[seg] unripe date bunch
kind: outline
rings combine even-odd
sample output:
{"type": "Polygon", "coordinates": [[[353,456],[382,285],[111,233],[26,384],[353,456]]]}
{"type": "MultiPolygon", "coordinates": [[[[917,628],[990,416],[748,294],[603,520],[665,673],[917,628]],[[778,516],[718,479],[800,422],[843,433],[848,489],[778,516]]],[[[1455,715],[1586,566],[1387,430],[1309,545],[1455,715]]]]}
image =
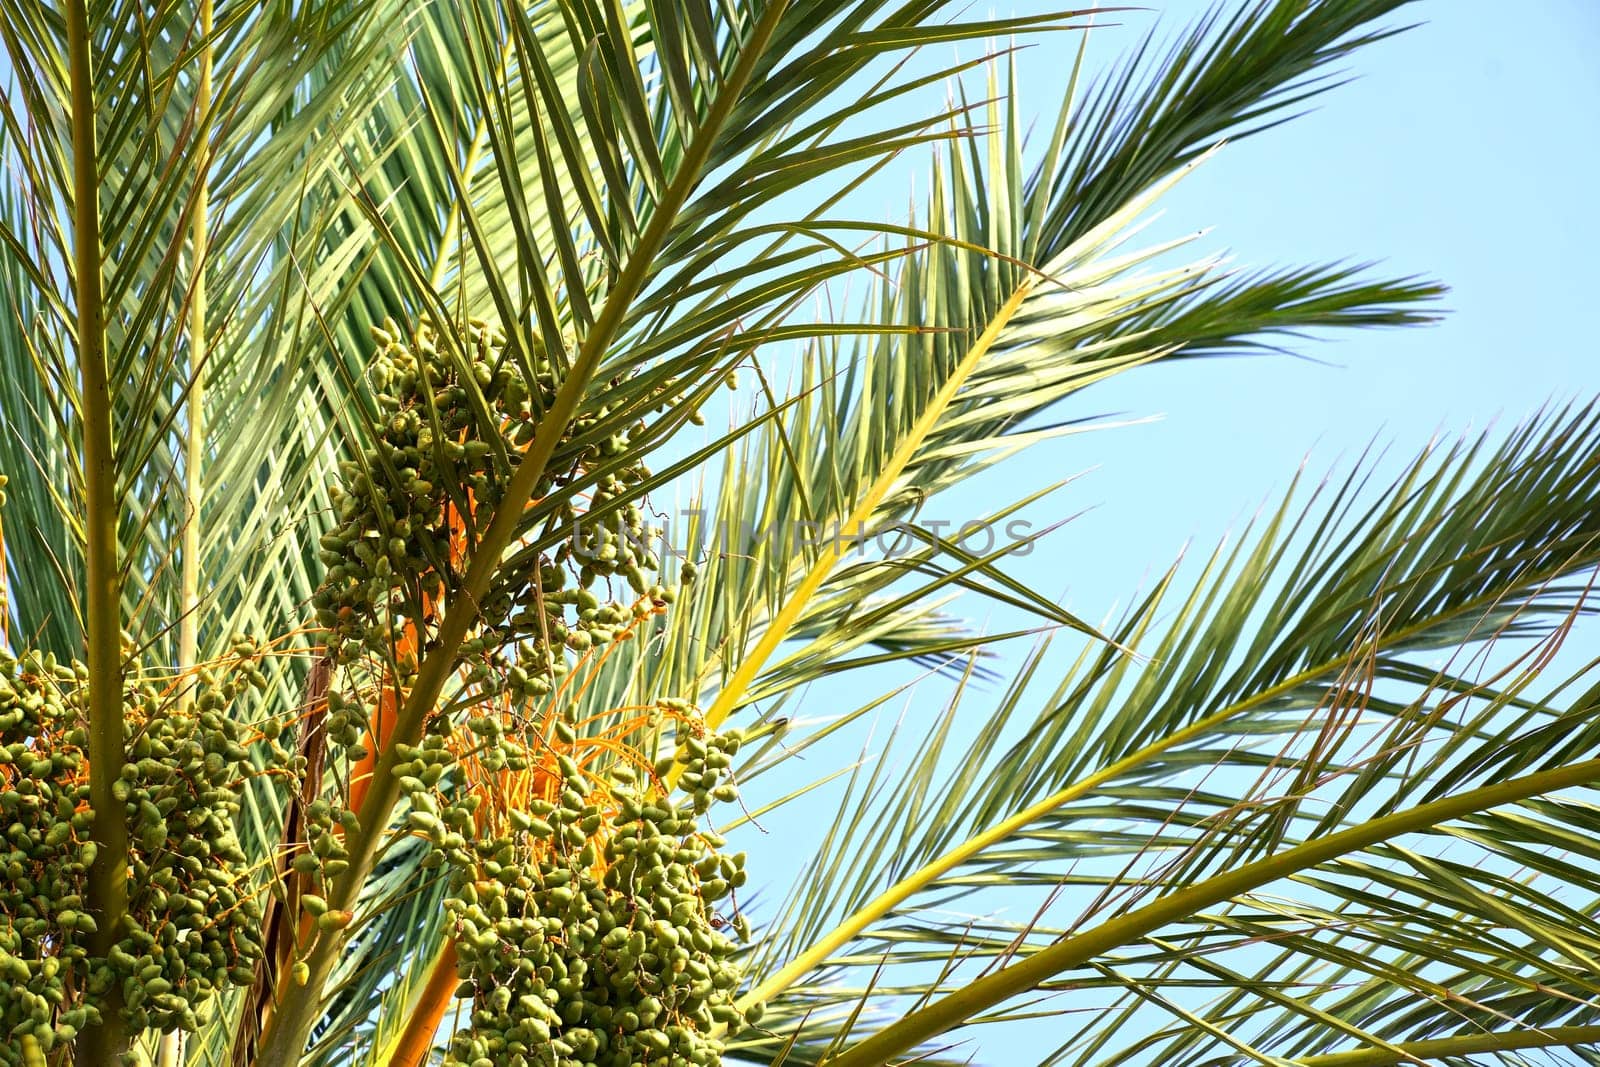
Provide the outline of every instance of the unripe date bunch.
{"type": "MultiPolygon", "coordinates": [[[[557,392],[558,375],[540,348],[529,372],[498,330],[476,320],[453,328],[447,339],[422,326],[408,336],[392,321],[372,332],[377,345],[369,371],[378,408],[375,439],[355,459],[344,463],[335,496],[339,523],[321,542],[326,575],[314,598],[319,623],[329,631],[329,651],[346,666],[368,655],[390,661],[401,621],[431,623],[438,606],[455,594],[482,529],[505,493],[518,461],[557,392]]],[[[519,697],[539,696],[565,668],[563,647],[580,652],[613,639],[633,615],[635,598],[671,600],[671,593],[653,580],[660,561],[650,547],[661,533],[649,525],[636,497],[649,471],[632,454],[630,434],[640,429],[605,433],[610,411],[602,407],[573,419],[532,496],[553,509],[541,528],[567,531],[559,547],[548,553],[524,552],[503,559],[496,582],[480,600],[477,627],[462,650],[465,656],[515,658],[518,669],[490,672],[519,697]],[[629,589],[628,606],[610,599],[629,589]]]]}
{"type": "MultiPolygon", "coordinates": [[[[23,1065],[25,1048],[50,1053],[99,1020],[113,988],[121,993],[122,1017],[134,1030],[198,1030],[216,1013],[219,993],[231,984],[248,985],[260,952],[260,913],[234,829],[243,782],[252,769],[249,747],[266,739],[233,721],[225,712],[247,687],[266,682],[243,645],[225,673],[199,672],[192,701],[175,708],[170,676],[151,682],[131,674],[125,692],[126,762],[112,792],[124,806],[131,838],[128,911],[106,956],[90,956],[89,943],[98,926],[85,905],[89,871],[95,861],[86,749],[87,669],[30,652],[19,659],[0,654],[0,1064],[23,1065]]],[[[293,757],[268,744],[287,767],[293,757]]]]}
{"type": "MultiPolygon", "coordinates": [[[[698,823],[715,802],[735,797],[727,774],[740,739],[736,732],[691,738],[686,728],[676,755],[647,773],[620,762],[599,779],[566,755],[559,756],[546,796],[497,805],[478,791],[444,793],[424,787],[421,776],[446,756],[437,742],[406,753],[412,829],[429,838],[450,874],[449,911],[458,954],[459,996],[471,1000],[469,1024],[452,1038],[447,1062],[475,1067],[685,1065],[719,1065],[724,1048],[709,1033],[719,1025],[734,1033],[760,1012],[742,1013],[733,1005],[741,979],[734,934],[749,936],[732,896],[745,881],[744,855],[723,853],[724,840],[698,823]],[[660,781],[676,768],[685,793],[668,795],[660,781]]],[[[510,748],[501,761],[516,767],[526,750],[504,737],[486,742],[510,748]]]]}

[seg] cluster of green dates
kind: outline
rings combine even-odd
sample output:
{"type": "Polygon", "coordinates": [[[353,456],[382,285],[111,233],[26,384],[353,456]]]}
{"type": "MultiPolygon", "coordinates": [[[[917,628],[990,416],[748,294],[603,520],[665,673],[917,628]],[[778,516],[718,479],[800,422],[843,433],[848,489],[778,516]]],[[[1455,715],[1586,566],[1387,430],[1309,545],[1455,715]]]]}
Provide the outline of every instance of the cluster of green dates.
{"type": "MultiPolygon", "coordinates": [[[[240,649],[239,667],[222,677],[203,671],[191,700],[178,709],[171,688],[131,676],[125,689],[126,761],[112,791],[125,810],[130,839],[129,906],[121,928],[103,940],[86,906],[89,872],[95,861],[86,751],[86,667],[31,652],[18,659],[0,652],[0,991],[0,1064],[23,1064],[24,1048],[47,1053],[70,1041],[114,1002],[132,1029],[197,1030],[213,1016],[224,988],[250,983],[260,953],[260,911],[234,827],[245,776],[253,765],[247,746],[264,740],[233,721],[225,711],[247,687],[265,680],[240,649]],[[104,956],[93,955],[92,944],[109,942],[104,956]]],[[[291,772],[293,757],[270,745],[291,772]]]]}
{"type": "MultiPolygon", "coordinates": [[[[733,732],[684,740],[675,757],[688,794],[675,801],[659,783],[675,764],[670,757],[645,776],[620,762],[599,782],[567,755],[558,757],[560,796],[510,806],[491,820],[480,819],[481,795],[440,794],[411,777],[412,827],[429,838],[450,874],[449,916],[458,951],[459,996],[472,1001],[468,1025],[452,1037],[447,1063],[484,1067],[550,1064],[560,1067],[720,1064],[724,1048],[714,1032],[734,1033],[760,1016],[759,1007],[741,1011],[734,1004],[742,977],[735,935],[748,939],[748,927],[731,900],[746,878],[743,855],[724,853],[725,840],[699,826],[698,818],[733,789],[725,780],[740,736],[733,732]]],[[[434,761],[424,755],[406,770],[425,774],[434,761]]]]}
{"type": "MultiPolygon", "coordinates": [[[[373,332],[376,347],[369,369],[378,411],[375,439],[341,469],[341,484],[333,489],[339,523],[321,541],[327,572],[313,602],[337,662],[348,666],[367,656],[390,662],[400,620],[429,623],[438,605],[456,592],[481,528],[501,499],[542,412],[555,400],[557,377],[547,354],[537,344],[529,368],[496,328],[475,320],[452,326],[446,338],[423,326],[406,335],[392,320],[373,332]]],[[[461,650],[466,657],[497,658],[480,682],[519,672],[511,684],[531,697],[547,691],[565,667],[562,646],[581,650],[616,636],[633,607],[606,603],[593,591],[600,579],[623,578],[639,598],[666,593],[650,576],[661,564],[649,545],[661,532],[648,524],[636,500],[650,471],[631,455],[631,431],[605,432],[614,414],[602,407],[573,419],[532,496],[547,509],[539,528],[563,531],[559,545],[547,553],[522,550],[502,559],[496,582],[478,602],[478,626],[461,650]]]]}
{"type": "MultiPolygon", "coordinates": [[[[303,884],[310,893],[319,893],[349,867],[349,854],[344,844],[345,835],[360,829],[356,813],[347,807],[333,805],[329,801],[319,798],[308,805],[304,813],[305,825],[305,847],[294,854],[290,862],[290,869],[304,880],[303,884]]],[[[335,920],[321,920],[322,911],[314,911],[324,928],[335,920]]],[[[307,906],[314,910],[321,897],[313,897],[307,906]]]]}
{"type": "Polygon", "coordinates": [[[90,966],[87,939],[96,929],[83,907],[88,870],[95,858],[95,845],[88,840],[91,820],[81,712],[75,699],[80,680],[74,668],[47,657],[29,657],[21,662],[8,658],[0,663],[0,817],[5,823],[0,854],[0,1006],[0,1063],[21,1064],[20,1044],[30,1035],[45,1051],[72,1038],[83,1025],[100,1021],[99,1008],[68,992],[81,986],[90,966]]]}

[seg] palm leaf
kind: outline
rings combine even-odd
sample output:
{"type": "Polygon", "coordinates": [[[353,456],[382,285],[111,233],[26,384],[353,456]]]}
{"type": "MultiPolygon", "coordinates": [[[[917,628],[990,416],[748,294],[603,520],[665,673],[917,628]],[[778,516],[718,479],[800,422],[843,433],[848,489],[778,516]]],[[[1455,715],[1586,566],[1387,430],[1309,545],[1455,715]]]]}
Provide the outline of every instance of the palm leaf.
{"type": "MultiPolygon", "coordinates": [[[[1527,688],[1576,615],[1592,611],[1588,575],[1600,561],[1588,503],[1600,474],[1596,415],[1582,408],[1529,424],[1492,452],[1480,441],[1422,460],[1366,505],[1353,477],[1312,512],[1276,511],[1252,543],[1213,558],[1141,668],[1107,653],[1080,657],[1014,746],[996,744],[1021,696],[1014,689],[950,779],[933,788],[934,758],[915,760],[887,796],[940,795],[939,816],[865,806],[841,819],[881,834],[848,853],[885,859],[845,884],[829,874],[832,850],[821,853],[796,899],[810,901],[772,933],[772,964],[801,952],[753,995],[773,996],[808,973],[879,956],[908,921],[921,940],[983,959],[1018,961],[952,994],[956,1004],[1006,974],[1008,995],[1055,980],[1056,970],[1096,967],[1142,1009],[1089,1024],[1070,1043],[1091,1053],[1166,1001],[1191,1005],[1148,1043],[1119,1041],[1107,1064],[1150,1054],[1208,1064],[1236,1037],[1258,1051],[1300,1062],[1357,1038],[1380,1063],[1387,1046],[1478,1033],[1491,1053],[1509,1023],[1540,1029],[1594,1025],[1587,904],[1565,905],[1549,894],[1600,890],[1571,849],[1588,839],[1593,806],[1570,789],[1593,780],[1593,663],[1579,664],[1571,682],[1536,698],[1527,688]],[[1064,931],[1021,926],[1015,940],[980,951],[919,916],[975,886],[1083,886],[1064,931]],[[1493,669],[1421,666],[1420,654],[1482,646],[1493,669]]],[[[1151,624],[1162,588],[1113,633],[1130,642],[1151,624]]],[[[840,1058],[881,1055],[898,1024],[840,1058]]],[[[1063,989],[1096,988],[1075,975],[1063,989]]],[[[1463,650],[1451,660],[1486,662],[1463,650]]]]}

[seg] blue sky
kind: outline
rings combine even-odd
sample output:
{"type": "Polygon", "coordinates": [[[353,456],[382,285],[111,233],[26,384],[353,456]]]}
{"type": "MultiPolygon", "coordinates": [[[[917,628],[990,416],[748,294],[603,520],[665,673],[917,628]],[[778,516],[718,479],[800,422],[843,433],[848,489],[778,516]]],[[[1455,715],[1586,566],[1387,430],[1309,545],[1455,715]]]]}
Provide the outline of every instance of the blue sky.
{"type": "MultiPolygon", "coordinates": [[[[1296,349],[1311,359],[1251,358],[1168,365],[1128,374],[1080,395],[1071,410],[1161,417],[1157,423],[1058,441],[997,474],[1014,491],[1039,471],[1094,470],[1060,498],[1066,510],[1098,506],[1064,533],[1074,559],[1093,563],[1062,569],[1058,583],[1076,609],[1095,614],[1149,568],[1167,563],[1190,535],[1208,544],[1285,486],[1303,458],[1318,474],[1379,440],[1399,458],[1414,455],[1436,433],[1472,432],[1527,417],[1550,399],[1600,395],[1600,362],[1584,322],[1595,295],[1600,227],[1591,192],[1600,157],[1600,5],[1583,0],[1542,0],[1510,9],[1482,0],[1427,0],[1406,10],[1419,27],[1360,52],[1345,66],[1355,80],[1320,98],[1313,113],[1259,137],[1228,146],[1165,199],[1163,224],[1176,232],[1212,226],[1207,244],[1230,251],[1241,266],[1377,260],[1383,274],[1423,274],[1449,285],[1443,322],[1419,330],[1343,332],[1296,349]]],[[[1066,41],[1024,55],[1024,114],[1051,107],[1066,41]]],[[[1096,31],[1108,55],[1134,42],[1154,15],[1130,11],[1121,26],[1096,31]]],[[[1186,1],[1161,4],[1161,20],[1176,29],[1208,6],[1186,1]]]]}
{"type": "MultiPolygon", "coordinates": [[[[1089,620],[1125,606],[1147,578],[1166,569],[1188,543],[1207,550],[1267,503],[1277,503],[1302,465],[1309,477],[1348,471],[1373,444],[1388,449],[1380,465],[1395,470],[1436,439],[1507,428],[1551,402],[1600,396],[1600,365],[1584,325],[1599,275],[1600,220],[1588,193],[1600,160],[1600,68],[1588,60],[1600,46],[1600,5],[1584,0],[1548,0],[1524,6],[1513,19],[1487,0],[1424,0],[1401,11],[1416,28],[1358,52],[1340,68],[1350,82],[1316,99],[1309,114],[1260,136],[1230,144],[1166,196],[1151,234],[1172,235],[1208,228],[1197,250],[1227,252],[1240,269],[1372,261],[1372,275],[1427,277],[1450,286],[1437,324],[1398,330],[1341,331],[1292,345],[1298,354],[1167,363],[1126,373],[1072,397],[1058,413],[1154,420],[1041,444],[931,505],[925,517],[960,522],[1074,473],[1084,476],[1026,514],[1040,525],[1085,511],[1010,570],[1089,620]]],[[[1078,40],[1060,33],[1020,52],[1021,113],[1049,129],[1078,40]]],[[[1136,44],[1154,22],[1175,34],[1212,6],[1199,0],[1174,0],[1155,12],[1125,12],[1093,33],[1099,69],[1136,44]]],[[[920,164],[912,161],[895,181],[875,184],[847,205],[859,217],[904,217],[907,182],[922,189],[920,164]]],[[[997,10],[1028,14],[1052,9],[1035,3],[997,10]]]]}
{"type": "MultiPolygon", "coordinates": [[[[1265,503],[1279,500],[1302,463],[1310,476],[1347,470],[1372,443],[1389,447],[1382,464],[1392,471],[1436,438],[1508,427],[1554,401],[1600,396],[1600,370],[1585,323],[1599,276],[1600,222],[1589,193],[1600,164],[1600,65],[1600,5],[1588,0],[1541,0],[1511,9],[1482,0],[1424,0],[1401,13],[1418,28],[1358,53],[1343,68],[1355,80],[1318,99],[1311,114],[1263,136],[1229,146],[1164,199],[1160,233],[1212,228],[1202,247],[1228,251],[1241,268],[1373,260],[1380,275],[1422,275],[1450,286],[1439,325],[1405,330],[1338,333],[1296,346],[1308,359],[1273,357],[1205,361],[1137,370],[1074,397],[1062,414],[1114,413],[1159,421],[1054,441],[1002,466],[929,511],[957,521],[1078,471],[1085,476],[1030,514],[1044,522],[1089,508],[1037,552],[1011,562],[1010,571],[1091,621],[1120,608],[1190,542],[1203,554],[1265,503]]],[[[1022,113],[1049,123],[1077,40],[1065,34],[1022,53],[1022,113]]],[[[793,834],[818,837],[819,802],[768,820],[769,838],[740,840],[779,892],[800,856],[793,834]]],[[[1155,18],[1176,33],[1211,5],[1183,0],[1117,16],[1122,25],[1097,29],[1094,55],[1103,62],[1134,46],[1155,18]]],[[[886,710],[880,730],[900,711],[909,718],[940,713],[947,690],[934,684],[886,710]]],[[[863,690],[816,688],[798,703],[802,713],[821,714],[863,690]]],[[[903,213],[904,190],[876,201],[857,199],[856,215],[903,213]]],[[[992,1031],[984,1035],[980,1058],[1029,1053],[992,1031]]],[[[971,14],[1045,11],[1045,4],[1001,5],[971,14]]],[[[820,755],[809,766],[819,775],[836,765],[820,755]]],[[[1591,657],[1596,646],[1594,626],[1580,633],[1591,657]]],[[[881,676],[866,687],[875,695],[892,684],[881,676]]],[[[982,715],[981,696],[967,710],[982,715]]]]}

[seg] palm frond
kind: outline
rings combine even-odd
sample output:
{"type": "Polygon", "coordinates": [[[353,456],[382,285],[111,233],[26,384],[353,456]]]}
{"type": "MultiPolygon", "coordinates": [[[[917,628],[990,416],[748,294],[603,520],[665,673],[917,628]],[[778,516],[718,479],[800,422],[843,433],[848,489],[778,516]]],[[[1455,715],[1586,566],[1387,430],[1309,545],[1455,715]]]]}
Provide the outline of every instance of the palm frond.
{"type": "MultiPolygon", "coordinates": [[[[1078,1032],[1071,1047],[1091,1053],[1119,1033],[1110,1064],[1157,1053],[1187,1063],[1246,1062],[1218,1051],[1234,1038],[1294,1063],[1356,1040],[1374,1049],[1454,1035],[1594,1024],[1587,915],[1600,886],[1582,867],[1594,806],[1581,790],[1595,766],[1594,662],[1579,662],[1568,682],[1537,696],[1529,688],[1576,618],[1594,611],[1590,587],[1600,548],[1588,502],[1600,486],[1600,424],[1586,407],[1527,424],[1496,449],[1479,439],[1422,459],[1371,501],[1359,474],[1320,493],[1327,501],[1305,512],[1284,504],[1249,542],[1213,557],[1152,645],[1141,641],[1173,585],[1166,581],[1112,634],[1149,651],[1143,666],[1103,649],[1078,656],[1016,742],[1000,746],[1021,695],[1015,687],[944,782],[933,776],[947,762],[921,754],[883,795],[940,797],[938,813],[896,810],[867,796],[842,822],[878,829],[872,840],[839,845],[852,856],[884,858],[840,881],[832,847],[805,873],[796,908],[771,932],[769,974],[786,955],[798,960],[755,985],[758,998],[819,973],[879,957],[906,931],[944,950],[1025,969],[1026,988],[1096,989],[1094,979],[1034,970],[1059,957],[1059,970],[1099,969],[1107,1013],[1078,1032]],[[1073,921],[1058,932],[1024,923],[1012,941],[974,949],[962,931],[939,931],[936,909],[988,887],[1055,886],[1073,921]],[[1121,1040],[1166,1000],[1188,1006],[1147,1044],[1121,1040]],[[1320,852],[1329,838],[1361,840],[1354,852],[1320,852]],[[1420,659],[1449,648],[1443,667],[1420,659]],[[1127,1019],[1110,1008],[1138,1002],[1127,1019]]],[[[1022,686],[1047,662],[1042,650],[1018,677],[1022,686]]]]}

